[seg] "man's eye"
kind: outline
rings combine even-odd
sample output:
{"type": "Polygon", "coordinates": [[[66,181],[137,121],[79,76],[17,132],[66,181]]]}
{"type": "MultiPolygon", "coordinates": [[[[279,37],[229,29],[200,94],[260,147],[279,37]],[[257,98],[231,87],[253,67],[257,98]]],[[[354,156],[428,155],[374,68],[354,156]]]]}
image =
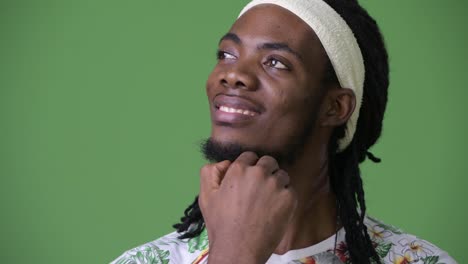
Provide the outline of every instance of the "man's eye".
{"type": "Polygon", "coordinates": [[[237,58],[233,55],[227,52],[219,50],[218,52],[217,50],[217,59],[219,60],[223,60],[227,59],[229,60],[237,58]]]}
{"type": "Polygon", "coordinates": [[[272,58],[271,59],[267,59],[269,60],[264,64],[270,67],[277,68],[275,69],[289,70],[289,67],[284,64],[280,61],[276,59],[272,58]]]}

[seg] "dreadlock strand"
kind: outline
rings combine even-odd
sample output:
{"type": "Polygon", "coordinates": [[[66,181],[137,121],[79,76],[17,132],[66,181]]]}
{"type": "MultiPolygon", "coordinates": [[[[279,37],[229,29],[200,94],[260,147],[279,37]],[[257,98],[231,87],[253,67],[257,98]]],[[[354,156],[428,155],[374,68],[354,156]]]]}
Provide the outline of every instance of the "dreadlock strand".
{"type": "Polygon", "coordinates": [[[189,204],[188,208],[184,210],[184,216],[180,218],[181,223],[174,224],[173,226],[177,231],[177,232],[183,234],[178,237],[180,239],[188,238],[192,238],[200,235],[204,228],[204,221],[198,202],[198,197],[197,195],[194,201],[190,206],[189,204]]]}

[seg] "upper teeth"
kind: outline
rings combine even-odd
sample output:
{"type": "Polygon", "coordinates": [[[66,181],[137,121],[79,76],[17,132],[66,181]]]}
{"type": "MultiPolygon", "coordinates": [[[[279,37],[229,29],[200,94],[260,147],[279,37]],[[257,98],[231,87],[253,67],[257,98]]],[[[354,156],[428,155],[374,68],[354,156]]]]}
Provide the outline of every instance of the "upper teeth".
{"type": "Polygon", "coordinates": [[[224,112],[232,113],[236,113],[252,116],[256,115],[255,114],[255,112],[252,112],[248,110],[238,109],[233,108],[224,106],[220,106],[219,109],[220,110],[224,112]]]}

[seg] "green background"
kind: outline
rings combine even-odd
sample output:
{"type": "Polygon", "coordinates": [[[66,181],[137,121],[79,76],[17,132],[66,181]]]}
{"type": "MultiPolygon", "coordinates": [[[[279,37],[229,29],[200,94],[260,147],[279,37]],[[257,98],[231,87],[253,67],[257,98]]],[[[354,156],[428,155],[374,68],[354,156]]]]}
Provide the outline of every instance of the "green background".
{"type": "MultiPolygon", "coordinates": [[[[95,0],[45,0],[39,1],[1,0],[0,8],[0,263],[107,263],[125,251],[169,232],[198,191],[198,171],[204,162],[198,151],[199,141],[209,135],[209,117],[204,91],[205,80],[215,62],[215,51],[219,37],[226,32],[247,0],[221,1],[95,0]]],[[[468,5],[467,1],[406,0],[378,1],[360,1],[378,21],[387,41],[391,66],[390,97],[383,136],[372,152],[383,159],[383,164],[364,164],[363,171],[370,214],[430,241],[446,250],[461,263],[468,263],[464,239],[468,234],[464,225],[468,221],[466,193],[467,121],[465,112],[468,38],[466,30],[468,5]]]]}

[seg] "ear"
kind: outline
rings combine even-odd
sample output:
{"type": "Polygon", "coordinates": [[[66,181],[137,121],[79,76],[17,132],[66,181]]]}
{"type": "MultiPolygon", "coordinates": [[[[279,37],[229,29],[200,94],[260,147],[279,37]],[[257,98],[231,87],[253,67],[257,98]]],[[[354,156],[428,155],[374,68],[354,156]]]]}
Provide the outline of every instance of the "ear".
{"type": "Polygon", "coordinates": [[[325,96],[322,106],[321,116],[321,120],[320,125],[324,127],[329,126],[336,127],[345,124],[351,116],[355,108],[356,104],[356,99],[353,90],[346,88],[337,87],[330,87],[325,96]]]}

